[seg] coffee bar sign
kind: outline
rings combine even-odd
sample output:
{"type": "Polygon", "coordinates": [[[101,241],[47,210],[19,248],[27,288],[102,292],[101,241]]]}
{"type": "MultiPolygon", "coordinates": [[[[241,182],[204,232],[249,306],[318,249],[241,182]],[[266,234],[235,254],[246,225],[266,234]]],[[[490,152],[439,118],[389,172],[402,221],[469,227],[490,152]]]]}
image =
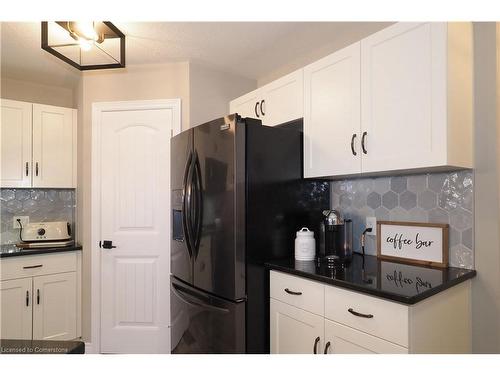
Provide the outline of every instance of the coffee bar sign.
{"type": "Polygon", "coordinates": [[[447,267],[448,261],[448,224],[440,224],[405,222],[380,221],[377,224],[377,256],[382,259],[397,261],[416,264],[443,267],[447,267]]]}

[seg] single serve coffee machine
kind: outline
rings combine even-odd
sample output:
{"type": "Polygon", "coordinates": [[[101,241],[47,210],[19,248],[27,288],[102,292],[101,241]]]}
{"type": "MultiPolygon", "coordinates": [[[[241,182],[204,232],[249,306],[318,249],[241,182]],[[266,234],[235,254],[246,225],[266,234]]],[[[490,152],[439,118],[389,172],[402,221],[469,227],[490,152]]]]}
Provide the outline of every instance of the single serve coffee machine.
{"type": "Polygon", "coordinates": [[[323,218],[320,231],[320,261],[347,263],[351,261],[352,257],[352,220],[348,219],[344,220],[338,211],[334,210],[326,210],[322,212],[323,214],[323,218]]]}

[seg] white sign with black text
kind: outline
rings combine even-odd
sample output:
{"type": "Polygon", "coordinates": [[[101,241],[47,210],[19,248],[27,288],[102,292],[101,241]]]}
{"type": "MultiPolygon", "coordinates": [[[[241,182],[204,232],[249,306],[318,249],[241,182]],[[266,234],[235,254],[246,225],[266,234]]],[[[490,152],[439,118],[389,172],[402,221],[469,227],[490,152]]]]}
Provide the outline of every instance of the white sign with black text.
{"type": "Polygon", "coordinates": [[[378,221],[377,226],[378,257],[382,258],[398,260],[412,263],[446,267],[448,260],[448,224],[413,223],[411,222],[398,222],[378,221]]]}

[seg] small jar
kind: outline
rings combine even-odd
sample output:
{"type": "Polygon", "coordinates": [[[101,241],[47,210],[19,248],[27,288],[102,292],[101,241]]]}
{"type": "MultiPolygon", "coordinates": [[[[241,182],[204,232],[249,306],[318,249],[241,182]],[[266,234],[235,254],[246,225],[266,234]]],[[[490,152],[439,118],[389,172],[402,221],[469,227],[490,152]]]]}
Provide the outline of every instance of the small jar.
{"type": "Polygon", "coordinates": [[[303,261],[310,261],[315,259],[316,251],[315,241],[314,236],[314,232],[309,230],[309,229],[305,227],[296,232],[295,247],[295,259],[303,261]]]}

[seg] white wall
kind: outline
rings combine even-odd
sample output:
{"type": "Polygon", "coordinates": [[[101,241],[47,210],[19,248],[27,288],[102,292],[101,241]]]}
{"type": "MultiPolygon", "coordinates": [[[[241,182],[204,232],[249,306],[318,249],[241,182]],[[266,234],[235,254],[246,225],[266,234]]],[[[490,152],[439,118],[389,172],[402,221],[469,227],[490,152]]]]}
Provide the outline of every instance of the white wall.
{"type": "Polygon", "coordinates": [[[7,99],[38,103],[58,106],[75,108],[76,104],[74,101],[74,94],[72,89],[63,87],[45,85],[37,83],[13,79],[6,77],[2,77],[1,82],[1,97],[7,99]]]}
{"type": "Polygon", "coordinates": [[[257,88],[257,82],[237,75],[227,73],[196,63],[189,63],[190,117],[190,123],[192,127],[225,115],[229,114],[229,101],[257,88]]]}
{"type": "Polygon", "coordinates": [[[500,26],[492,23],[474,23],[475,67],[474,75],[475,79],[475,132],[474,137],[475,155],[475,268],[478,273],[472,284],[472,341],[474,353],[500,353],[500,241],[499,232],[500,228],[499,173],[500,162],[499,141],[500,99],[497,92],[500,88],[500,68],[497,57],[500,52],[500,26]]]}

